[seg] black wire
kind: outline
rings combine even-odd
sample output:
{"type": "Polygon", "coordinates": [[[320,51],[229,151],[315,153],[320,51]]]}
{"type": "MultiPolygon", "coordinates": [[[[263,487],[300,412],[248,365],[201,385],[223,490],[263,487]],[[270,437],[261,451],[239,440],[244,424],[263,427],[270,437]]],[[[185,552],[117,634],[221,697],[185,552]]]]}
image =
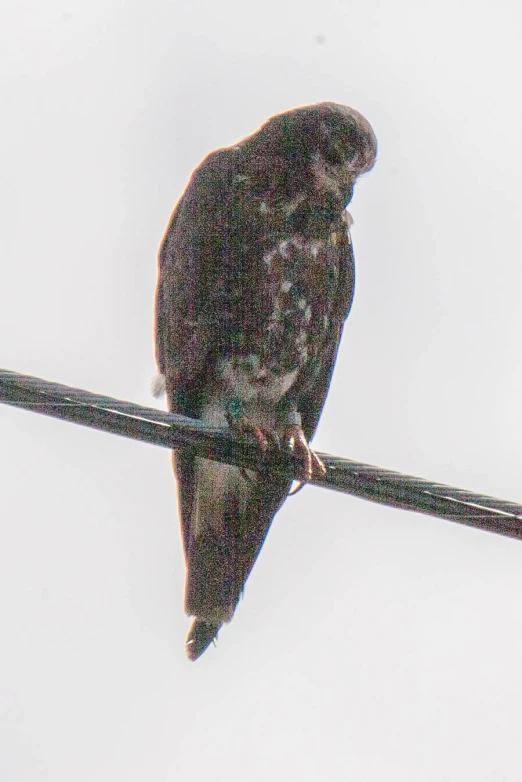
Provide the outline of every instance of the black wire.
{"type": "MultiPolygon", "coordinates": [[[[210,427],[200,421],[77,389],[5,370],[0,370],[0,402],[115,434],[169,448],[191,447],[198,455],[255,470],[260,468],[262,456],[255,443],[231,435],[229,431],[210,427]]],[[[522,538],[522,505],[431,482],[411,476],[326,454],[319,454],[327,469],[326,477],[311,481],[315,485],[352,495],[385,505],[439,517],[514,538],[522,538]]],[[[292,457],[285,454],[274,454],[270,461],[270,469],[285,471],[291,477],[298,477],[299,471],[292,457]]]]}

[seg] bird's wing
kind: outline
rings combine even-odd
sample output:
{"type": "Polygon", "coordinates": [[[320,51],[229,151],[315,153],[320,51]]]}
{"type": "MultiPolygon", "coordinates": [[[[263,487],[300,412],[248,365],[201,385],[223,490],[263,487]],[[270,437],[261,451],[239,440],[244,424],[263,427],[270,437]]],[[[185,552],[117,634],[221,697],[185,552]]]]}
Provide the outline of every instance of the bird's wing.
{"type": "Polygon", "coordinates": [[[321,355],[320,366],[311,371],[309,367],[305,366],[296,382],[296,387],[291,392],[296,406],[301,414],[303,430],[308,441],[313,438],[325,403],[333,373],[345,321],[349,314],[353,302],[355,286],[355,265],[353,248],[349,231],[334,233],[335,243],[326,251],[335,254],[339,269],[339,279],[334,306],[331,314],[329,331],[326,337],[321,355]]]}
{"type": "MultiPolygon", "coordinates": [[[[219,274],[227,198],[227,173],[231,163],[231,153],[227,150],[221,150],[208,156],[196,170],[174,211],[160,247],[158,263],[159,273],[156,293],[155,326],[156,357],[159,370],[165,377],[167,395],[170,411],[198,418],[200,414],[206,375],[213,370],[213,358],[218,347],[219,333],[216,322],[220,315],[211,294],[219,274]]],[[[180,516],[185,554],[189,551],[190,524],[194,492],[194,457],[189,449],[175,453],[174,466],[178,481],[180,516]]]]}
{"type": "Polygon", "coordinates": [[[160,372],[165,375],[168,395],[172,411],[197,416],[201,381],[208,363],[208,359],[214,348],[217,333],[215,320],[220,315],[213,309],[210,295],[218,275],[223,241],[222,226],[226,221],[223,214],[226,197],[226,176],[229,156],[225,149],[208,156],[194,173],[171,218],[159,251],[159,273],[156,294],[156,358],[160,372]]]}

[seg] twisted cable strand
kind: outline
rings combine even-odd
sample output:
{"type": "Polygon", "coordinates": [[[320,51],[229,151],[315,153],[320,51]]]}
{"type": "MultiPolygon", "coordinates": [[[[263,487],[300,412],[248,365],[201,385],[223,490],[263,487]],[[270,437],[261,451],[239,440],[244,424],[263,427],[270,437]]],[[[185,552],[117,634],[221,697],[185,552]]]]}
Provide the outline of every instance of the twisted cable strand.
{"type": "MultiPolygon", "coordinates": [[[[254,442],[232,435],[229,431],[210,427],[201,421],[74,388],[6,370],[0,370],[0,402],[119,435],[168,448],[190,447],[200,456],[255,470],[259,468],[262,456],[254,442]]],[[[522,505],[346,459],[326,454],[319,454],[327,469],[326,477],[311,481],[315,485],[352,495],[385,505],[439,517],[514,538],[522,538],[522,505]]],[[[284,470],[292,477],[298,476],[298,467],[291,455],[274,455],[274,468],[284,470]]]]}

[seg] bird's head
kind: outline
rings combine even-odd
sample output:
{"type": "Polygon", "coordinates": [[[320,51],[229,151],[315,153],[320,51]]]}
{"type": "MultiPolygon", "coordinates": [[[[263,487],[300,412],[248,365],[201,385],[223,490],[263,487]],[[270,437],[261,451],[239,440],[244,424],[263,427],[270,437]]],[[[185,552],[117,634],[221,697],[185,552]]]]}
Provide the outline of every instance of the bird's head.
{"type": "Polygon", "coordinates": [[[259,131],[260,140],[270,148],[271,155],[275,157],[282,156],[295,172],[297,179],[301,178],[299,174],[313,175],[313,189],[335,197],[346,206],[351,199],[355,181],[359,176],[372,168],[376,160],[377,144],[375,135],[368,121],[357,111],[347,106],[334,103],[321,103],[295,109],[273,117],[259,131]]]}

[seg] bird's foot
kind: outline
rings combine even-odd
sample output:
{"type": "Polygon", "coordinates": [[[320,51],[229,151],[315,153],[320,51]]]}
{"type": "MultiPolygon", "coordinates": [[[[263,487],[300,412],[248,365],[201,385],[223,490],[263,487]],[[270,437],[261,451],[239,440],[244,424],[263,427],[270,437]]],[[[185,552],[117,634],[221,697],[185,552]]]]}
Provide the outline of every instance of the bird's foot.
{"type": "Polygon", "coordinates": [[[231,430],[240,435],[250,435],[254,437],[262,454],[261,470],[270,469],[270,462],[269,458],[271,454],[284,452],[292,454],[295,458],[300,469],[298,478],[302,485],[291,493],[296,493],[304,484],[314,479],[326,477],[326,468],[319,456],[313,451],[307,440],[302,427],[300,414],[295,411],[289,412],[281,441],[275,430],[255,424],[245,413],[242,404],[234,400],[229,404],[226,415],[228,424],[231,430]]]}
{"type": "Polygon", "coordinates": [[[260,426],[254,423],[245,415],[235,418],[229,414],[227,420],[231,430],[240,435],[252,435],[255,439],[261,451],[265,454],[271,448],[279,448],[279,439],[277,434],[274,430],[260,426]]]}
{"type": "MultiPolygon", "coordinates": [[[[326,476],[326,468],[319,456],[312,450],[303,431],[301,424],[301,419],[299,413],[291,412],[288,417],[288,422],[284,433],[283,442],[283,446],[296,457],[301,466],[301,471],[300,480],[304,483],[308,482],[316,478],[322,478],[326,476]]],[[[300,487],[292,493],[296,493],[300,487]]]]}
{"type": "MultiPolygon", "coordinates": [[[[243,406],[239,401],[233,400],[228,405],[226,417],[230,430],[239,435],[250,435],[254,437],[262,454],[262,458],[260,467],[263,471],[267,466],[269,452],[280,451],[280,442],[277,433],[272,429],[255,424],[245,413],[243,406]]],[[[248,473],[244,467],[242,470],[244,477],[249,477],[248,473]]]]}

